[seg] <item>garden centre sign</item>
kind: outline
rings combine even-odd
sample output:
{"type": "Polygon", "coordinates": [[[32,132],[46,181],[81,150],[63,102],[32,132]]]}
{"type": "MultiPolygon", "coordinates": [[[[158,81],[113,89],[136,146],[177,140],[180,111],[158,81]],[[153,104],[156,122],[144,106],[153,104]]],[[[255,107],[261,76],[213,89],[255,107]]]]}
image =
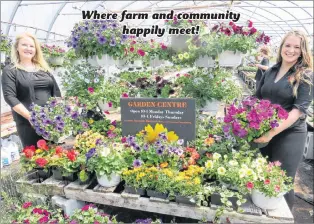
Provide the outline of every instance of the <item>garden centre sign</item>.
{"type": "Polygon", "coordinates": [[[195,99],[185,98],[175,98],[171,99],[159,98],[121,98],[120,102],[121,110],[122,132],[122,136],[132,135],[136,135],[139,131],[143,130],[146,125],[150,124],[153,128],[157,123],[161,124],[169,130],[167,131],[174,131],[180,138],[185,140],[185,142],[195,140],[196,130],[196,117],[195,113],[196,109],[195,99]]]}

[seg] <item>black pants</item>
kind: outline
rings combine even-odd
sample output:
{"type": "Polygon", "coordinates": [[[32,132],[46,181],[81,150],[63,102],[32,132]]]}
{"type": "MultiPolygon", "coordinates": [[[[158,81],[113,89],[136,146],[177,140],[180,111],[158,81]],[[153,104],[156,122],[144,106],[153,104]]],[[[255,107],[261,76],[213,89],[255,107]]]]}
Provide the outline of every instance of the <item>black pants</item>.
{"type": "MultiPolygon", "coordinates": [[[[292,177],[294,182],[295,177],[298,166],[302,158],[305,145],[306,137],[307,134],[305,122],[303,121],[296,121],[298,122],[297,126],[288,129],[275,136],[270,142],[267,146],[261,149],[260,150],[263,156],[269,156],[269,161],[273,162],[279,160],[282,164],[281,166],[283,170],[285,170],[288,176],[292,177]]],[[[285,198],[291,211],[294,203],[294,190],[292,190],[286,194],[285,193],[285,198]]]]}
{"type": "Polygon", "coordinates": [[[26,123],[20,123],[16,126],[18,134],[21,140],[23,147],[23,148],[27,146],[35,145],[37,148],[37,141],[43,138],[37,134],[34,129],[29,122],[24,122],[26,123]]]}

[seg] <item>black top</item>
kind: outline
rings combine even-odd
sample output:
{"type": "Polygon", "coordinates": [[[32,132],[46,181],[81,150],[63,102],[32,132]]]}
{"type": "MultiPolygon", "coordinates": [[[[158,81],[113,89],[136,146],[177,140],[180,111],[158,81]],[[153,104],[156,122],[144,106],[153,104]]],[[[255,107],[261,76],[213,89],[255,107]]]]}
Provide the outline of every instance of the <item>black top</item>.
{"type": "MultiPolygon", "coordinates": [[[[255,76],[255,79],[258,83],[262,77],[262,76],[265,71],[266,70],[263,70],[259,68],[258,69],[255,76]]],[[[264,57],[261,62],[260,64],[262,65],[269,66],[269,59],[264,57]]]]}
{"type": "MultiPolygon", "coordinates": [[[[270,100],[274,104],[280,104],[283,108],[289,112],[294,108],[300,109],[299,110],[306,115],[309,105],[313,99],[313,91],[314,91],[313,87],[306,83],[301,81],[297,93],[297,97],[293,96],[293,90],[291,85],[288,80],[289,75],[293,74],[295,71],[295,66],[291,67],[289,71],[279,80],[275,84],[275,79],[282,63],[278,63],[272,67],[267,70],[262,77],[256,91],[256,96],[260,99],[266,99],[270,100]]],[[[311,81],[310,76],[313,76],[311,71],[307,71],[306,76],[304,77],[311,81]]]]}
{"type": "MultiPolygon", "coordinates": [[[[1,80],[2,78],[2,85],[3,93],[5,101],[9,104],[11,108],[21,103],[28,109],[31,103],[33,102],[41,106],[42,106],[48,101],[49,97],[61,97],[60,90],[52,74],[45,72],[41,70],[36,72],[29,72],[19,69],[15,68],[11,65],[7,65],[3,70],[1,80]]],[[[29,121],[14,111],[12,110],[13,115],[14,119],[17,124],[28,122],[29,121]]]]}

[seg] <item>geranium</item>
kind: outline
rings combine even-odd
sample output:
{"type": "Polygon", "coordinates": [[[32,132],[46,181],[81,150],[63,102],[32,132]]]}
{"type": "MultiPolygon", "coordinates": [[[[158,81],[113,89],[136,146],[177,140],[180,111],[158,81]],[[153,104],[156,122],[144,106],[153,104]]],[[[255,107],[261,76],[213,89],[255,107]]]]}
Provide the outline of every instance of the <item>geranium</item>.
{"type": "Polygon", "coordinates": [[[227,108],[227,113],[224,119],[224,121],[226,124],[223,129],[226,134],[230,134],[234,136],[239,139],[244,139],[250,142],[254,139],[258,138],[270,130],[278,126],[277,123],[284,119],[287,119],[288,113],[280,106],[271,104],[271,102],[267,100],[259,100],[252,97],[248,97],[243,100],[233,104],[227,108]]]}
{"type": "Polygon", "coordinates": [[[28,207],[32,206],[32,202],[25,202],[22,206],[23,209],[27,209],[28,207]]]}
{"type": "Polygon", "coordinates": [[[40,140],[37,142],[37,146],[39,149],[48,150],[49,148],[46,141],[44,140],[40,140]]]}
{"type": "Polygon", "coordinates": [[[65,50],[62,48],[58,46],[53,45],[51,46],[50,46],[46,44],[41,46],[42,52],[43,52],[45,56],[50,57],[57,57],[64,56],[65,54],[65,50]]]}
{"type": "Polygon", "coordinates": [[[48,162],[49,161],[44,158],[39,158],[35,160],[36,164],[40,167],[42,167],[42,168],[46,166],[48,162]]]}
{"type": "Polygon", "coordinates": [[[22,152],[25,154],[26,158],[30,159],[31,158],[32,158],[35,153],[36,149],[34,145],[32,146],[26,146],[23,150],[22,152]]]}

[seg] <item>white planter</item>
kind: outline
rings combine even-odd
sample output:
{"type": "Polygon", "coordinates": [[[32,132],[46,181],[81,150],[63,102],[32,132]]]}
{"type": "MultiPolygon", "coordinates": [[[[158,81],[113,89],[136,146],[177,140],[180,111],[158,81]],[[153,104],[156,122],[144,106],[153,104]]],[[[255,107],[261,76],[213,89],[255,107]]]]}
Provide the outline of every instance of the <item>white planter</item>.
{"type": "Polygon", "coordinates": [[[233,51],[224,51],[218,56],[219,64],[220,66],[227,67],[236,67],[240,65],[242,60],[243,55],[242,53],[237,51],[235,54],[233,51]]]}
{"type": "Polygon", "coordinates": [[[3,51],[0,52],[1,56],[1,63],[5,63],[6,56],[6,52],[1,52],[3,51]]]}
{"type": "Polygon", "coordinates": [[[64,57],[60,56],[56,57],[50,57],[49,60],[52,65],[58,66],[62,66],[64,61],[64,57]]]}
{"type": "Polygon", "coordinates": [[[83,63],[83,59],[76,59],[71,63],[74,65],[79,65],[83,63]]]}
{"type": "Polygon", "coordinates": [[[284,200],[283,195],[286,193],[282,193],[280,194],[276,197],[268,197],[264,194],[258,191],[253,189],[252,192],[252,196],[251,194],[252,201],[256,206],[261,208],[264,209],[272,210],[277,208],[281,201],[282,200],[284,200]]]}
{"type": "Polygon", "coordinates": [[[163,61],[158,58],[154,58],[156,59],[151,59],[150,62],[149,66],[152,67],[158,67],[162,65],[163,63],[163,61]]]}
{"type": "Polygon", "coordinates": [[[99,176],[97,174],[97,178],[99,185],[100,185],[104,187],[111,187],[116,186],[120,183],[121,179],[120,175],[118,175],[114,173],[113,172],[110,176],[110,181],[107,175],[99,176]]]}
{"type": "Polygon", "coordinates": [[[201,109],[204,111],[212,112],[213,113],[217,113],[219,109],[219,107],[221,103],[222,102],[215,99],[212,100],[209,100],[207,101],[205,106],[201,109]]]}
{"type": "Polygon", "coordinates": [[[95,56],[90,56],[92,57],[87,58],[87,62],[93,66],[98,66],[98,64],[96,58],[98,56],[93,55],[95,56]]]}
{"type": "Polygon", "coordinates": [[[114,59],[110,56],[106,54],[104,54],[100,60],[98,56],[96,56],[97,65],[98,64],[100,66],[110,66],[115,64],[115,63],[114,59]]]}
{"type": "Polygon", "coordinates": [[[137,60],[130,62],[129,67],[134,68],[135,67],[136,68],[144,66],[143,65],[142,61],[140,60],[137,60]]]}
{"type": "Polygon", "coordinates": [[[111,111],[116,109],[113,107],[109,107],[109,104],[105,101],[103,101],[99,100],[98,103],[99,106],[102,111],[111,111]]]}
{"type": "Polygon", "coordinates": [[[171,47],[174,51],[179,52],[187,51],[188,49],[188,43],[185,42],[191,37],[187,35],[172,35],[171,38],[171,47]]]}
{"type": "Polygon", "coordinates": [[[198,67],[213,68],[215,66],[215,62],[213,58],[207,55],[203,56],[200,56],[195,62],[195,66],[198,67]]]}
{"type": "Polygon", "coordinates": [[[123,59],[119,59],[115,61],[116,67],[120,69],[122,69],[127,65],[127,61],[123,59]]]}

